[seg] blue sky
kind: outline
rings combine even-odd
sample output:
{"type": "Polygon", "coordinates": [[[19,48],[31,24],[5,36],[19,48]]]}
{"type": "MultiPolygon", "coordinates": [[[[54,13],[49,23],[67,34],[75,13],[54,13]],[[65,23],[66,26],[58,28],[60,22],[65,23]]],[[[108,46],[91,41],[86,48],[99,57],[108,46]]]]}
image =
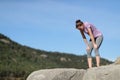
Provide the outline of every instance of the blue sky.
{"type": "MultiPolygon", "coordinates": [[[[86,47],[82,39],[81,35],[79,31],[75,29],[75,21],[76,19],[80,19],[85,22],[85,21],[89,22],[93,24],[102,32],[104,36],[104,40],[102,45],[100,49],[100,53],[101,57],[106,58],[113,61],[118,57],[120,56],[120,51],[119,53],[120,45],[120,35],[119,37],[120,31],[120,26],[119,28],[120,22],[120,0],[90,0],[92,1],[84,0],[0,0],[0,33],[4,34],[9,37],[13,40],[23,45],[29,46],[33,48],[49,51],[54,51],[61,52],[70,53],[78,55],[82,55],[86,54],[86,47]]],[[[94,52],[92,55],[94,56],[94,52]]]]}

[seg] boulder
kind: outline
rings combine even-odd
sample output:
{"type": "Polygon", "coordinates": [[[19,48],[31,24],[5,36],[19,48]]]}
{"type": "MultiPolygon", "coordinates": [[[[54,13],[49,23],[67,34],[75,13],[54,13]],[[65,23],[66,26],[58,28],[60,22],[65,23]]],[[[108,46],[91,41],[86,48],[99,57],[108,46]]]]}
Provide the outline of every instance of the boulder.
{"type": "Polygon", "coordinates": [[[114,64],[120,64],[120,57],[119,57],[116,59],[114,64]]]}
{"type": "Polygon", "coordinates": [[[108,66],[103,66],[96,68],[98,67],[94,68],[88,69],[84,75],[83,80],[119,80],[120,78],[120,65],[110,65],[108,66]]]}
{"type": "Polygon", "coordinates": [[[63,68],[51,69],[47,69],[36,71],[32,73],[28,76],[27,80],[119,80],[120,78],[120,65],[111,64],[111,65],[96,67],[94,67],[90,69],[85,70],[81,69],[67,68],[63,68]]]}
{"type": "Polygon", "coordinates": [[[83,76],[86,71],[82,69],[74,69],[70,68],[72,69],[63,68],[61,69],[48,69],[36,71],[29,75],[27,79],[28,80],[82,80],[83,76]]]}

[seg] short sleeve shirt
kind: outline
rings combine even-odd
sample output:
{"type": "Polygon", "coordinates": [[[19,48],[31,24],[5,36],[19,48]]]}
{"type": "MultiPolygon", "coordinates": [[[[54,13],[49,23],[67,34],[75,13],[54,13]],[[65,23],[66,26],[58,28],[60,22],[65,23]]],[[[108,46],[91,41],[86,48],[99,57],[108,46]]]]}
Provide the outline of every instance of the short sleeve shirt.
{"type": "Polygon", "coordinates": [[[87,22],[84,22],[85,27],[84,28],[84,32],[88,34],[88,28],[91,28],[94,38],[95,38],[102,35],[102,34],[94,25],[87,22]]]}

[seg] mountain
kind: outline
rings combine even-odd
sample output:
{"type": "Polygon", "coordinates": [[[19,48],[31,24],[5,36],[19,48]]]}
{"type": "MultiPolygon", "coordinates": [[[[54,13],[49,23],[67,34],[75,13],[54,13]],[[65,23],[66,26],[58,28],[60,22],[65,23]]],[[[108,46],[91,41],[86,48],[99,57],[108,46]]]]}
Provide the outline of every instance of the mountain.
{"type": "MultiPolygon", "coordinates": [[[[0,33],[0,80],[25,80],[28,75],[33,71],[41,69],[45,69],[60,68],[72,68],[83,69],[87,69],[87,60],[86,55],[80,55],[80,56],[72,54],[67,53],[55,52],[50,52],[42,50],[36,49],[23,45],[20,44],[12,40],[6,36],[0,33]]],[[[107,65],[112,63],[113,62],[106,59],[102,58],[101,59],[101,65],[107,65]]],[[[95,58],[93,58],[93,64],[95,67],[95,58]]]]}

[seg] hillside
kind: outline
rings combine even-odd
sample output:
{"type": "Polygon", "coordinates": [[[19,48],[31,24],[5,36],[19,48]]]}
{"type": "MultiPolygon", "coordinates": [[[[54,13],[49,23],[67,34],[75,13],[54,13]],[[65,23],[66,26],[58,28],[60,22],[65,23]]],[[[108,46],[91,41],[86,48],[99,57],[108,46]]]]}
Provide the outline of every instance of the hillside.
{"type": "MultiPolygon", "coordinates": [[[[70,68],[85,69],[87,68],[87,64],[86,55],[82,55],[78,56],[73,54],[66,53],[54,52],[49,52],[42,50],[35,49],[27,46],[25,46],[13,41],[9,38],[2,34],[0,34],[0,80],[25,80],[26,77],[33,71],[41,69],[45,69],[58,68],[70,68]]],[[[113,63],[112,62],[106,59],[102,58],[101,61],[101,65],[105,65],[113,63]]],[[[95,65],[95,59],[94,57],[93,65],[95,65]]]]}

